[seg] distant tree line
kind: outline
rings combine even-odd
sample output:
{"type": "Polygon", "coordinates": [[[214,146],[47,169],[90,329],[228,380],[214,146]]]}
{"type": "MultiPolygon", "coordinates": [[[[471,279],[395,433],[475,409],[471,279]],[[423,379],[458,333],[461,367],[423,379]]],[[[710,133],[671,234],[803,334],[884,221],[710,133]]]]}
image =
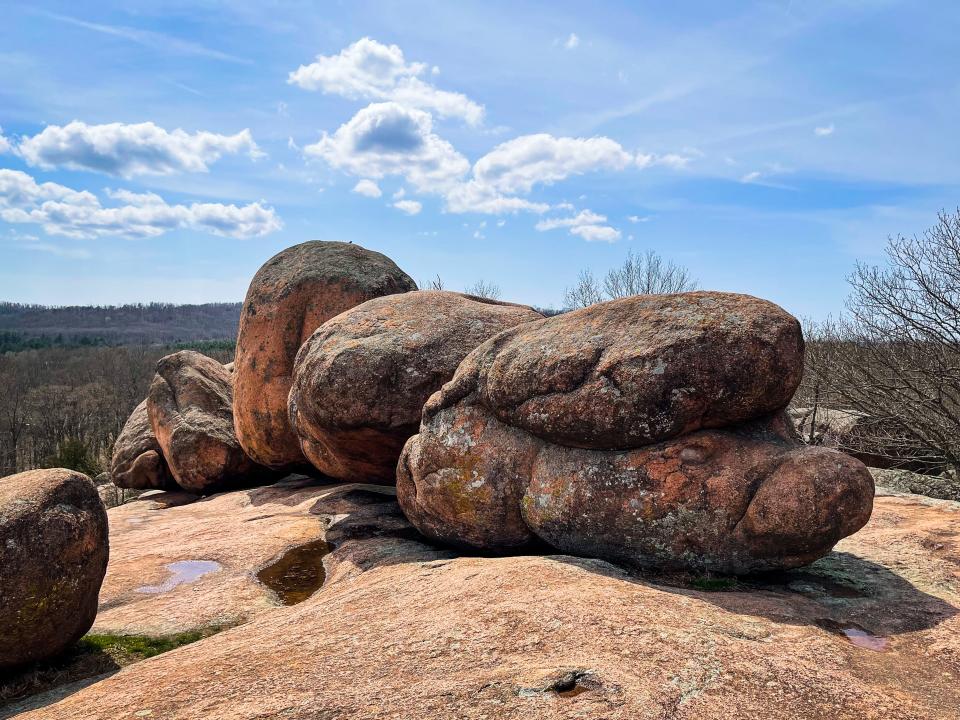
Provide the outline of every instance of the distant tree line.
{"type": "Polygon", "coordinates": [[[230,340],[237,336],[241,303],[213,303],[197,305],[178,305],[159,303],[91,307],[85,306],[51,307],[2,302],[0,306],[0,352],[53,347],[99,346],[133,344],[167,344],[214,339],[230,340]]]}

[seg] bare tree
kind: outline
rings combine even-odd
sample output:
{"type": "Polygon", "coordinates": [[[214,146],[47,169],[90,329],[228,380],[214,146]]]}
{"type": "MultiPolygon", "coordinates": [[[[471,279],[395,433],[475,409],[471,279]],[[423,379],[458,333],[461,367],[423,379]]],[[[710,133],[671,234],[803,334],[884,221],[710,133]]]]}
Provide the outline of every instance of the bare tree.
{"type": "Polygon", "coordinates": [[[571,308],[583,307],[607,299],[613,299],[642,294],[664,294],[686,292],[696,289],[697,283],[687,269],[670,261],[666,261],[654,251],[648,251],[638,257],[631,250],[621,265],[608,271],[603,280],[602,287],[590,270],[581,271],[576,285],[566,290],[564,303],[571,308]]]}
{"type": "Polygon", "coordinates": [[[481,279],[465,289],[465,293],[471,295],[492,300],[499,300],[501,297],[501,290],[498,284],[488,283],[481,279]]]}
{"type": "Polygon", "coordinates": [[[419,284],[420,289],[427,290],[445,290],[445,284],[438,273],[435,277],[419,284]]]}
{"type": "Polygon", "coordinates": [[[593,274],[590,270],[582,270],[579,275],[577,283],[573,286],[566,289],[564,299],[565,307],[574,309],[585,307],[594,304],[603,300],[603,296],[598,282],[593,274]]]}
{"type": "Polygon", "coordinates": [[[808,359],[808,385],[814,384],[832,405],[864,414],[872,422],[874,449],[881,454],[935,471],[960,469],[960,210],[953,214],[940,213],[937,224],[919,236],[889,238],[887,249],[888,265],[881,267],[859,264],[849,280],[852,287],[846,319],[821,325],[815,338],[818,348],[808,359]]]}

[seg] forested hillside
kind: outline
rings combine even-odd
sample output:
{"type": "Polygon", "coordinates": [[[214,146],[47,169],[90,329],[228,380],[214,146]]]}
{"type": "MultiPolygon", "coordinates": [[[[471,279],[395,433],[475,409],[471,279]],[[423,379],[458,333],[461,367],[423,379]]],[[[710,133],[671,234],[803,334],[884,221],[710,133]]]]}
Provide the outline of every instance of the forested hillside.
{"type": "Polygon", "coordinates": [[[214,303],[198,305],[180,305],[157,303],[116,306],[74,306],[56,307],[0,302],[0,352],[42,348],[108,345],[195,343],[199,341],[233,341],[237,333],[241,303],[214,303]]]}

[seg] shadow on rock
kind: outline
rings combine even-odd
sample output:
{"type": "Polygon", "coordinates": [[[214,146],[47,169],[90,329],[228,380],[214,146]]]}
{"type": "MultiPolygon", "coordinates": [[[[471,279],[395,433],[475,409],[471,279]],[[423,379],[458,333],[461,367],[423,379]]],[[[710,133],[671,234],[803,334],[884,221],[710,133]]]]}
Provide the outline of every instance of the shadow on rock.
{"type": "Polygon", "coordinates": [[[739,578],[707,578],[676,574],[635,573],[601,560],[555,555],[550,559],[578,566],[595,573],[653,587],[663,591],[697,598],[735,614],[762,617],[778,623],[832,627],[839,624],[870,628],[871,633],[886,636],[929,629],[958,614],[960,610],[942,599],[921,590],[906,579],[883,565],[850,553],[836,551],[806,567],[793,570],[744,576],[739,578]]]}

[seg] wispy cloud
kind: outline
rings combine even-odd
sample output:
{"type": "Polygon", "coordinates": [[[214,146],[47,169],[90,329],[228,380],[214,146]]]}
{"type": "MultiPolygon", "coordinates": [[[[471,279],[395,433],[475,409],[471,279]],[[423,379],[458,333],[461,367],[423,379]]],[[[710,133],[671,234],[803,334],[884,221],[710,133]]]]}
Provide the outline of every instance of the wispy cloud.
{"type": "Polygon", "coordinates": [[[229,54],[200,44],[163,33],[124,26],[95,23],[70,16],[55,13],[43,12],[42,14],[54,20],[103,34],[121,38],[152,49],[181,55],[201,57],[237,64],[252,65],[254,61],[229,54]]]}
{"type": "Polygon", "coordinates": [[[564,49],[570,50],[574,49],[580,45],[580,40],[579,36],[575,33],[570,33],[570,34],[564,43],[564,49]]]}
{"type": "Polygon", "coordinates": [[[832,124],[825,126],[821,126],[815,127],[814,132],[815,136],[822,137],[829,136],[833,134],[835,130],[835,126],[832,124]]]}

